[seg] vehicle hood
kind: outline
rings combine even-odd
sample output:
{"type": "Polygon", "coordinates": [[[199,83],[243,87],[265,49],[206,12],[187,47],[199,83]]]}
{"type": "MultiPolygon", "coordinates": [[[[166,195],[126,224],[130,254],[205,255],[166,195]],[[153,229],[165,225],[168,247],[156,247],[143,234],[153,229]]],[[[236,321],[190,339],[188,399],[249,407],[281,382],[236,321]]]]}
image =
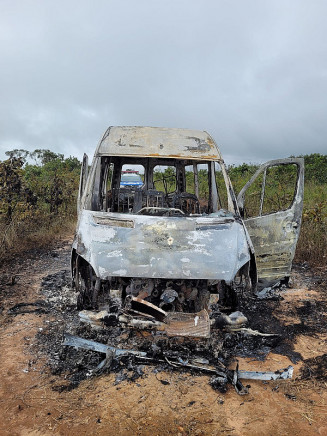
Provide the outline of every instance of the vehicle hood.
{"type": "Polygon", "coordinates": [[[198,217],[165,217],[99,212],[83,210],[80,216],[76,237],[73,246],[79,254],[90,263],[98,277],[102,279],[107,279],[111,276],[153,278],[224,280],[229,283],[241,267],[250,260],[249,248],[243,225],[231,214],[227,212],[224,217],[217,214],[198,217]]]}

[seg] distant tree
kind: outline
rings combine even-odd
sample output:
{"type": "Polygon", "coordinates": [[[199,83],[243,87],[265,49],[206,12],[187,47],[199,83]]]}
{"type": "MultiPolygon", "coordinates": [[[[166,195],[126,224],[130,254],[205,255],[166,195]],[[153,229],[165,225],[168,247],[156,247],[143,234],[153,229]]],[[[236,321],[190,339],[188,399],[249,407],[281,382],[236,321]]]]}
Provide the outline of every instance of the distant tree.
{"type": "Polygon", "coordinates": [[[24,164],[23,158],[18,158],[12,157],[12,158],[2,162],[0,162],[0,218],[2,214],[9,225],[12,222],[14,215],[22,219],[26,217],[26,212],[29,210],[30,206],[35,205],[37,200],[33,193],[26,185],[23,176],[23,170],[22,168],[24,164]]]}
{"type": "Polygon", "coordinates": [[[43,165],[44,165],[54,160],[58,159],[61,161],[65,160],[64,159],[64,155],[59,153],[55,153],[48,149],[37,149],[33,151],[35,152],[30,153],[31,158],[35,159],[36,164],[43,165]]]}
{"type": "Polygon", "coordinates": [[[81,163],[74,156],[63,160],[61,156],[51,159],[44,159],[48,161],[42,165],[33,165],[27,164],[25,168],[25,179],[32,190],[45,205],[49,205],[49,210],[51,215],[58,215],[60,211],[65,214],[71,207],[75,203],[79,180],[79,176],[81,163]]]}
{"type": "Polygon", "coordinates": [[[79,174],[81,167],[81,163],[78,159],[78,158],[70,156],[70,157],[65,159],[64,162],[66,167],[69,171],[73,171],[77,170],[79,174]]]}
{"type": "Polygon", "coordinates": [[[13,149],[15,150],[7,151],[5,153],[10,159],[17,158],[15,159],[20,159],[24,162],[22,163],[26,163],[27,159],[28,155],[29,157],[30,152],[24,149],[13,149]]]}

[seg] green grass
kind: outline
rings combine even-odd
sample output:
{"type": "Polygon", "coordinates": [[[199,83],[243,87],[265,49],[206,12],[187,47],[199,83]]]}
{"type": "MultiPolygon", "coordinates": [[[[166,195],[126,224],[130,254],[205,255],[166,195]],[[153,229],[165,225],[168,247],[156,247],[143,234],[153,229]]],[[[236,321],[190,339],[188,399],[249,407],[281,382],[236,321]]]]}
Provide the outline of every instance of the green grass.
{"type": "Polygon", "coordinates": [[[301,232],[296,252],[295,260],[301,262],[305,261],[312,265],[326,267],[327,265],[327,184],[320,184],[310,181],[306,183],[305,182],[304,203],[301,232]]]}

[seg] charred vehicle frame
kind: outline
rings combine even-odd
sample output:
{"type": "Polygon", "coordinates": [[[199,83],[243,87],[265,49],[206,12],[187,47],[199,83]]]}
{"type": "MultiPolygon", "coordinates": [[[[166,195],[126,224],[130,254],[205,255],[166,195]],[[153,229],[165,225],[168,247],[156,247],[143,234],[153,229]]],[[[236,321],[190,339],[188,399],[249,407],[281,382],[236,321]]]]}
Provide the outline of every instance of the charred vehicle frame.
{"type": "Polygon", "coordinates": [[[126,308],[136,321],[139,316],[147,316],[150,322],[167,323],[171,336],[179,334],[179,322],[192,323],[180,335],[209,336],[208,325],[213,324],[215,315],[236,310],[239,297],[247,297],[255,292],[258,284],[262,286],[281,280],[288,281],[300,229],[303,199],[304,164],[301,158],[291,158],[271,161],[261,166],[236,197],[218,146],[208,133],[194,130],[147,127],[110,127],[99,142],[90,170],[86,154],[82,165],[78,201],[78,222],[72,249],[71,267],[74,285],[79,293],[78,304],[80,309],[107,309],[109,313],[121,313],[121,307],[126,308]],[[292,168],[293,186],[282,204],[269,209],[266,201],[270,175],[286,167],[292,168]],[[143,179],[143,186],[121,186],[121,174],[131,168],[137,168],[143,179]],[[247,204],[249,194],[256,195],[258,208],[255,213],[247,204]]]}

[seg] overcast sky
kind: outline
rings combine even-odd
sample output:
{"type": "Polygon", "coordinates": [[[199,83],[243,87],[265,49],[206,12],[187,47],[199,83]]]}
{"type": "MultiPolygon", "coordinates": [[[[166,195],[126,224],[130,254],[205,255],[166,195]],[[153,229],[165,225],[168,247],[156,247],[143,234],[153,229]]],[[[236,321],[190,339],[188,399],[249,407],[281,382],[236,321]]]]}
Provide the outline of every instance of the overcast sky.
{"type": "Polygon", "coordinates": [[[15,148],[35,149],[44,148],[81,158],[84,151],[92,155],[99,139],[109,125],[136,125],[178,127],[207,130],[216,140],[227,163],[260,162],[270,159],[314,152],[327,153],[327,0],[186,0],[0,0],[0,160],[5,158],[5,151],[15,148]]]}

